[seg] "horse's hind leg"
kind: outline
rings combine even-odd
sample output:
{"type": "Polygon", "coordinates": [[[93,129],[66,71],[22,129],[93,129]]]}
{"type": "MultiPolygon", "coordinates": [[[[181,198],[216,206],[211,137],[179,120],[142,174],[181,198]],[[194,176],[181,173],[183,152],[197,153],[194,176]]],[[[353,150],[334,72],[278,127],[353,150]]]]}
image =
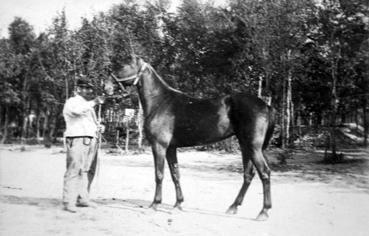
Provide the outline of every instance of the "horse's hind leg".
{"type": "Polygon", "coordinates": [[[240,148],[242,149],[244,174],[243,178],[244,178],[242,187],[241,188],[235,200],[231,206],[229,208],[226,213],[229,214],[236,214],[237,212],[237,207],[242,204],[245,194],[255,174],[255,172],[253,164],[251,160],[250,161],[250,156],[248,156],[244,150],[244,148],[240,148]]]}
{"type": "MultiPolygon", "coordinates": [[[[270,170],[268,165],[264,157],[262,150],[267,128],[267,124],[265,119],[260,118],[255,120],[254,126],[244,127],[240,126],[237,134],[236,134],[240,142],[242,152],[244,160],[249,158],[255,167],[263,185],[263,207],[256,220],[266,220],[268,217],[268,211],[271,207],[270,175],[270,170]]],[[[245,183],[243,187],[248,185],[252,178],[250,178],[250,173],[248,179],[245,183]]],[[[247,191],[241,188],[239,195],[241,200],[243,196],[243,191],[247,191]]],[[[246,169],[250,169],[251,167],[249,162],[246,169]]],[[[235,203],[238,204],[237,197],[235,203]]],[[[232,211],[235,208],[231,208],[232,211]]],[[[244,173],[247,174],[247,172],[244,173]]]]}
{"type": "Polygon", "coordinates": [[[155,177],[156,187],[154,199],[150,207],[156,210],[158,205],[162,202],[162,183],[164,176],[164,166],[165,162],[164,162],[166,154],[166,147],[163,147],[161,144],[157,143],[153,143],[152,146],[153,154],[154,158],[155,172],[155,177]]]}
{"type": "Polygon", "coordinates": [[[257,150],[256,150],[253,155],[252,160],[256,168],[263,185],[263,197],[264,195],[263,203],[263,207],[257,218],[257,220],[266,220],[268,217],[268,211],[272,206],[271,200],[270,179],[270,174],[271,172],[262,152],[261,148],[257,150]]]}
{"type": "Polygon", "coordinates": [[[167,151],[167,159],[168,165],[170,169],[171,176],[175,187],[176,195],[176,202],[174,206],[174,208],[176,208],[182,210],[182,206],[181,205],[184,200],[180,184],[180,176],[177,158],[177,151],[175,147],[169,147],[167,151]]]}

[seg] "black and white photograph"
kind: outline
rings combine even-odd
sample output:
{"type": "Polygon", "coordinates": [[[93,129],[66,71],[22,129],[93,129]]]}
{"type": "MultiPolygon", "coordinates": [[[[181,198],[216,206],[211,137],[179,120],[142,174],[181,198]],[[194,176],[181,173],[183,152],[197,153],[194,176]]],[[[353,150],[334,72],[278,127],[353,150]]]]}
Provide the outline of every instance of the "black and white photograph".
{"type": "Polygon", "coordinates": [[[369,2],[365,0],[18,0],[8,1],[0,0],[0,236],[105,236],[249,236],[369,236],[369,2]]]}

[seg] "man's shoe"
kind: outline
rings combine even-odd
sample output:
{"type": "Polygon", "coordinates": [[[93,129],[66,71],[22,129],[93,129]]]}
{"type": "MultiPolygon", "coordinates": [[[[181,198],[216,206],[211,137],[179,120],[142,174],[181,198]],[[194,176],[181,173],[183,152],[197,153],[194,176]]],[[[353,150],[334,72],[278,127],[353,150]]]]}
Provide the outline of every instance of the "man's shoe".
{"type": "Polygon", "coordinates": [[[94,203],[89,201],[90,202],[77,202],[76,205],[78,207],[88,207],[95,208],[98,206],[94,203]]]}
{"type": "Polygon", "coordinates": [[[77,212],[77,208],[69,204],[64,204],[63,210],[71,213],[76,213],[77,212]]]}

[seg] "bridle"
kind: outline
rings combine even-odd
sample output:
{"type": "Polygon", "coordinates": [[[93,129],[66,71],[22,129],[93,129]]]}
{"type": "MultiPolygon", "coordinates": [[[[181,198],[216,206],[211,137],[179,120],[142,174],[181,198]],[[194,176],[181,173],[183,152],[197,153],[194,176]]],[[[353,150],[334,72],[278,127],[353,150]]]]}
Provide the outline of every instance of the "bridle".
{"type": "Polygon", "coordinates": [[[134,75],[123,78],[119,78],[114,75],[114,73],[110,73],[110,76],[114,79],[116,83],[118,83],[122,90],[124,90],[124,88],[122,84],[120,83],[130,81],[134,80],[133,81],[133,85],[137,85],[145,69],[148,68],[149,64],[145,62],[144,61],[135,75],[134,75]]]}

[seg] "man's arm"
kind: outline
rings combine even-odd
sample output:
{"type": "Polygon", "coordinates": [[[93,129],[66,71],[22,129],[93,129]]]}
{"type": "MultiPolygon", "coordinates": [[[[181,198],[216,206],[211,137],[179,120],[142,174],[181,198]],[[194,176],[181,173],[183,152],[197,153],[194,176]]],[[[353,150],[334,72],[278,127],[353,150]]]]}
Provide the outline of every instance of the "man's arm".
{"type": "Polygon", "coordinates": [[[95,102],[91,101],[86,102],[82,102],[74,100],[69,100],[65,105],[64,109],[64,113],[71,116],[79,116],[87,112],[92,108],[95,106],[95,102]]]}
{"type": "Polygon", "coordinates": [[[91,101],[82,101],[75,99],[69,99],[66,103],[64,109],[64,113],[73,116],[78,116],[83,114],[87,112],[96,105],[98,104],[102,104],[104,102],[103,99],[104,98],[98,97],[91,101]]]}

